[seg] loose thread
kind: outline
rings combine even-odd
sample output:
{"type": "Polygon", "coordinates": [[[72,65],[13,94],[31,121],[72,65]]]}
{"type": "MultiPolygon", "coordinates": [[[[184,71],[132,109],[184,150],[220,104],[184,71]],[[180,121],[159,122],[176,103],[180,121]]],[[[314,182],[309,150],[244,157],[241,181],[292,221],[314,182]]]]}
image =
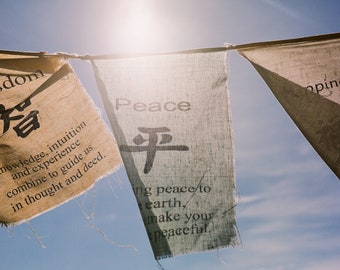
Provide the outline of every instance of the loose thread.
{"type": "Polygon", "coordinates": [[[165,270],[165,269],[159,261],[160,260],[156,260],[157,264],[159,269],[164,270],[165,270]]]}
{"type": "Polygon", "coordinates": [[[34,236],[35,238],[42,248],[46,248],[41,239],[41,238],[33,228],[29,222],[30,221],[26,221],[26,223],[28,227],[34,236]]]}
{"type": "Polygon", "coordinates": [[[219,251],[219,249],[217,249],[216,252],[217,259],[223,264],[226,265],[226,263],[221,257],[219,251]]]}
{"type": "Polygon", "coordinates": [[[90,214],[87,212],[84,204],[84,200],[82,204],[80,204],[76,199],[76,202],[82,211],[84,216],[88,223],[90,227],[96,231],[101,235],[104,240],[110,243],[115,246],[123,248],[130,248],[137,252],[138,250],[137,248],[130,244],[126,244],[126,245],[119,244],[110,239],[96,224],[95,226],[94,219],[94,211],[93,206],[94,208],[94,203],[92,203],[92,210],[90,214]]]}
{"type": "Polygon", "coordinates": [[[12,228],[14,227],[10,226],[7,226],[5,227],[7,232],[10,238],[11,236],[12,238],[12,232],[13,234],[12,228]]]}
{"type": "Polygon", "coordinates": [[[94,221],[95,215],[94,217],[96,202],[96,195],[97,193],[96,186],[94,186],[93,189],[92,203],[91,207],[91,211],[90,215],[92,220],[94,221]]]}
{"type": "Polygon", "coordinates": [[[109,178],[108,177],[107,182],[109,187],[112,193],[115,197],[115,198],[119,198],[118,194],[116,193],[109,178]]]}

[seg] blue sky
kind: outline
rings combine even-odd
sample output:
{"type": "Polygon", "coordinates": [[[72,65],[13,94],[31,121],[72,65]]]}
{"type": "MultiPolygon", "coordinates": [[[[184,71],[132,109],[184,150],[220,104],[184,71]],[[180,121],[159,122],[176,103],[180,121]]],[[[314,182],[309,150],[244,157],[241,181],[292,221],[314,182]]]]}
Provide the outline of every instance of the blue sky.
{"type": "MultiPolygon", "coordinates": [[[[235,138],[236,176],[238,192],[237,220],[243,246],[204,253],[198,253],[161,260],[163,267],[167,269],[209,269],[213,270],[230,269],[269,269],[273,270],[290,269],[338,269],[340,264],[340,182],[301,134],[260,77],[248,62],[235,52],[229,52],[229,82],[235,138]]],[[[226,43],[239,44],[251,42],[295,38],[305,36],[339,32],[340,19],[339,15],[340,5],[338,0],[301,1],[291,0],[170,0],[147,1],[99,0],[95,1],[75,0],[41,1],[25,0],[2,0],[0,23],[1,49],[8,50],[62,52],[94,55],[127,52],[152,51],[168,51],[207,47],[219,47],[226,43]]],[[[59,269],[120,269],[158,269],[135,201],[123,168],[99,182],[87,193],[57,208],[30,221],[30,225],[22,224],[8,230],[1,228],[0,234],[1,269],[14,269],[50,270],[59,269]],[[84,215],[83,210],[94,217],[96,227],[91,226],[84,215]],[[43,249],[37,240],[37,235],[43,244],[43,249]]],[[[97,90],[90,63],[72,59],[71,64],[98,107],[103,109],[97,90]]]]}

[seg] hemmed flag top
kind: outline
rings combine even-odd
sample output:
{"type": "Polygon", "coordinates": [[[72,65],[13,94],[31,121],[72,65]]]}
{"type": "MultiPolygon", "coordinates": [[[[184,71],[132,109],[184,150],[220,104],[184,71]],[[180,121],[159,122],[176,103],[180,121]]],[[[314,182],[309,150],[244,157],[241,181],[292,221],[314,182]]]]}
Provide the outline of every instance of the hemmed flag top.
{"type": "Polygon", "coordinates": [[[204,251],[238,244],[235,211],[234,191],[235,191],[233,142],[228,92],[226,88],[225,49],[207,52],[201,51],[176,53],[119,59],[104,59],[94,58],[93,65],[103,100],[117,140],[123,161],[139,207],[156,260],[163,258],[196,251],[204,251]]]}
{"type": "Polygon", "coordinates": [[[327,35],[291,40],[270,42],[244,45],[244,47],[240,46],[238,50],[245,58],[249,60],[265,81],[281,104],[311,144],[336,175],[340,178],[340,34],[331,34],[327,35]]]}
{"type": "Polygon", "coordinates": [[[78,79],[67,62],[62,57],[52,56],[46,56],[34,53],[0,52],[0,204],[0,223],[7,226],[28,220],[78,195],[92,186],[97,179],[115,170],[121,161],[118,150],[111,134],[92,102],[85,92],[78,79]]]}

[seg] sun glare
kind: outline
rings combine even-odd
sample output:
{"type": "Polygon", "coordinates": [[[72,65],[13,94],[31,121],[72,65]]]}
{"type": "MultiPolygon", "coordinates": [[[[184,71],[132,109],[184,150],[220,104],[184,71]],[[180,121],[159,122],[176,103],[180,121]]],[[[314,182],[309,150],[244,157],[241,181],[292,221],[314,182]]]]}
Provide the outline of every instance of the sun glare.
{"type": "Polygon", "coordinates": [[[125,18],[123,18],[124,22],[122,32],[123,30],[124,41],[126,44],[126,50],[142,51],[150,50],[150,47],[153,47],[159,38],[158,29],[156,19],[154,15],[146,6],[141,3],[137,4],[134,3],[133,5],[129,6],[125,18]]]}
{"type": "Polygon", "coordinates": [[[129,35],[130,35],[132,40],[138,41],[142,41],[146,38],[147,38],[149,33],[152,28],[152,20],[150,16],[146,11],[141,10],[138,12],[134,12],[130,17],[128,20],[127,28],[126,30],[129,35]]]}

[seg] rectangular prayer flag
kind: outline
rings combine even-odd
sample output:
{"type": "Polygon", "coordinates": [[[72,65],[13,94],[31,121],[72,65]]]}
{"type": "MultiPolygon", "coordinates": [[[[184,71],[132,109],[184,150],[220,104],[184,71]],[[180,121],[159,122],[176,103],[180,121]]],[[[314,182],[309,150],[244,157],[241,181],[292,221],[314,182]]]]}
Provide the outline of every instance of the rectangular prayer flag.
{"type": "Polygon", "coordinates": [[[322,158],[339,178],[340,176],[340,33],[289,40],[276,41],[250,44],[238,47],[239,53],[249,60],[265,81],[278,100],[304,135],[322,158]]]}
{"type": "Polygon", "coordinates": [[[22,222],[32,218],[78,195],[92,186],[96,180],[114,170],[120,163],[120,156],[112,135],[67,62],[61,57],[54,55],[45,56],[41,54],[0,51],[0,205],[0,223],[6,226],[22,222]]]}
{"type": "Polygon", "coordinates": [[[122,158],[139,207],[154,254],[156,259],[197,251],[209,250],[238,244],[235,211],[234,193],[235,189],[233,144],[229,97],[226,87],[225,48],[218,48],[210,51],[203,50],[144,56],[138,56],[119,59],[109,58],[94,58],[93,65],[97,80],[122,158]]]}

